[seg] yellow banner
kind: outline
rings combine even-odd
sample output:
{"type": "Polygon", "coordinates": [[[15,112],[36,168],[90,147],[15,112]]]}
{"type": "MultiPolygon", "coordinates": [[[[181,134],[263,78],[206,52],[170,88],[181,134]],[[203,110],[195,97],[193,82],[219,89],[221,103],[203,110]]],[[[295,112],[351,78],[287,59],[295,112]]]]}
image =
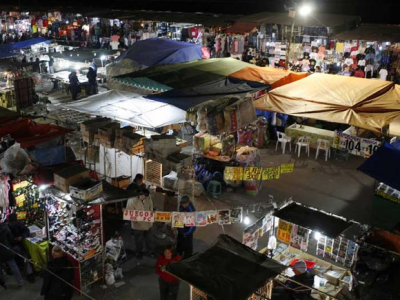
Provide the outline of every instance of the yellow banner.
{"type": "Polygon", "coordinates": [[[263,168],[262,177],[263,180],[279,179],[280,177],[280,166],[277,167],[263,168]]]}
{"type": "Polygon", "coordinates": [[[243,180],[260,180],[262,175],[262,168],[256,167],[248,167],[244,168],[244,176],[243,180]]]}
{"type": "Polygon", "coordinates": [[[279,220],[279,223],[277,235],[277,239],[284,243],[289,244],[291,239],[292,224],[288,222],[281,220],[279,220]]]}
{"type": "Polygon", "coordinates": [[[23,203],[26,199],[25,194],[22,194],[20,195],[16,197],[15,196],[16,203],[18,207],[22,207],[23,205],[23,203]]]}
{"type": "Polygon", "coordinates": [[[281,169],[280,173],[282,174],[287,173],[292,173],[294,169],[294,163],[291,163],[287,164],[283,164],[281,165],[281,169]]]}
{"type": "Polygon", "coordinates": [[[26,219],[27,213],[27,211],[19,211],[21,212],[17,212],[17,220],[22,220],[26,219]]]}
{"type": "Polygon", "coordinates": [[[170,212],[157,212],[156,210],[155,215],[155,222],[166,222],[170,223],[172,219],[172,213],[170,212]]]}
{"type": "Polygon", "coordinates": [[[243,178],[243,168],[241,167],[225,167],[224,174],[224,180],[231,181],[242,180],[243,178]]]}

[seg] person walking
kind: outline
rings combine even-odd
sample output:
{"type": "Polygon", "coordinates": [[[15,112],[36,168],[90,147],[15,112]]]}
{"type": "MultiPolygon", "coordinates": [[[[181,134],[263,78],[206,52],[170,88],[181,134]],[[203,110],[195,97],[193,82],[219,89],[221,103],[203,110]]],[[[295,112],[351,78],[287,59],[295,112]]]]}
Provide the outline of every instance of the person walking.
{"type": "Polygon", "coordinates": [[[72,100],[77,100],[77,96],[79,91],[79,85],[80,83],[77,76],[76,71],[72,71],[69,76],[70,87],[71,89],[72,100]]]}
{"type": "Polygon", "coordinates": [[[32,267],[29,261],[23,258],[28,257],[23,244],[23,240],[30,236],[30,232],[29,228],[22,223],[17,220],[17,216],[14,212],[7,217],[9,228],[14,238],[14,242],[12,244],[12,249],[18,254],[15,258],[15,260],[20,269],[24,270],[29,283],[35,283],[35,280],[32,267]]]}
{"type": "Polygon", "coordinates": [[[175,262],[181,260],[181,256],[175,252],[175,247],[172,245],[167,245],[164,250],[163,254],[159,254],[156,264],[156,274],[159,275],[159,280],[160,300],[176,300],[178,295],[179,287],[180,283],[179,279],[171,275],[163,270],[164,267],[171,262],[175,262]]]}
{"type": "Polygon", "coordinates": [[[54,74],[54,59],[51,55],[49,62],[48,61],[49,67],[49,72],[50,74],[54,74]]]}
{"type": "Polygon", "coordinates": [[[137,173],[133,181],[127,186],[126,190],[132,190],[139,191],[146,188],[145,184],[144,183],[144,178],[143,174],[139,173],[137,173]]]}
{"type": "Polygon", "coordinates": [[[19,288],[24,285],[24,281],[21,274],[15,261],[15,256],[11,246],[14,241],[14,238],[7,224],[5,223],[0,223],[0,277],[3,282],[5,281],[3,277],[3,272],[1,268],[2,263],[6,263],[8,265],[16,279],[19,288]]]}
{"type": "Polygon", "coordinates": [[[74,270],[73,266],[71,262],[59,246],[53,246],[52,253],[53,259],[47,263],[47,268],[44,273],[43,278],[43,283],[41,291],[41,295],[44,296],[44,300],[72,300],[74,290],[72,286],[74,278],[74,270]]]}
{"type": "MultiPolygon", "coordinates": [[[[138,259],[143,259],[143,254],[144,242],[146,245],[146,250],[150,255],[153,259],[155,257],[154,252],[154,248],[151,236],[151,231],[153,223],[149,222],[137,221],[131,221],[131,227],[133,230],[133,234],[135,241],[136,247],[135,251],[138,259]]],[[[149,197],[150,192],[146,189],[144,189],[140,192],[140,196],[129,198],[127,203],[126,210],[144,211],[153,212],[153,203],[151,197],[149,197]]]]}
{"type": "MultiPolygon", "coordinates": [[[[184,258],[190,257],[193,253],[193,234],[196,229],[195,225],[189,227],[185,226],[182,228],[178,228],[177,247],[177,253],[181,255],[184,258]]],[[[189,196],[183,196],[181,199],[179,209],[180,212],[194,212],[196,211],[194,206],[191,202],[189,196]]]]}

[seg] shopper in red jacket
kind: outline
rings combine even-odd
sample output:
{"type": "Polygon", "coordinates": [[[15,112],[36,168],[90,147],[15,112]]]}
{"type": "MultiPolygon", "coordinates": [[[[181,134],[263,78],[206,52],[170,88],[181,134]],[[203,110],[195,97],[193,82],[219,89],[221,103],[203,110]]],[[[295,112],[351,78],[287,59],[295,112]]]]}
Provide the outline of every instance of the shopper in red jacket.
{"type": "Polygon", "coordinates": [[[159,254],[156,264],[156,272],[159,276],[160,300],[176,300],[178,295],[180,280],[166,272],[163,271],[163,267],[169,263],[178,261],[182,258],[175,252],[175,247],[172,245],[168,245],[165,249],[163,254],[159,254]]]}

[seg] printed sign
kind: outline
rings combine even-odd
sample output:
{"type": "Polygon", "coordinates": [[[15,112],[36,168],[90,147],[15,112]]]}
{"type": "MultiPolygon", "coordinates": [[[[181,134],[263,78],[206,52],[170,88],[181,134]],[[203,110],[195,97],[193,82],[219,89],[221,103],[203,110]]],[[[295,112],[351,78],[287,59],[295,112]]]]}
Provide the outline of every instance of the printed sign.
{"type": "Polygon", "coordinates": [[[26,219],[27,213],[27,211],[19,211],[21,212],[17,212],[17,220],[22,220],[26,219]]]}
{"type": "Polygon", "coordinates": [[[26,199],[25,194],[22,194],[16,197],[15,198],[16,203],[18,207],[22,207],[24,202],[26,199]]]}
{"type": "Polygon", "coordinates": [[[218,223],[221,225],[230,224],[230,210],[219,210],[218,212],[218,216],[219,220],[218,223]]]}
{"type": "Polygon", "coordinates": [[[243,180],[261,180],[262,170],[262,168],[254,167],[248,167],[244,168],[244,175],[243,180]]]}
{"type": "Polygon", "coordinates": [[[184,213],[178,212],[173,212],[172,215],[172,227],[179,228],[184,228],[185,222],[185,217],[184,213]]]}
{"type": "Polygon", "coordinates": [[[195,222],[196,218],[195,220],[195,212],[187,212],[189,213],[184,213],[185,219],[184,217],[184,222],[186,227],[191,227],[196,225],[195,222]]]}
{"type": "Polygon", "coordinates": [[[124,220],[130,221],[145,222],[154,222],[154,212],[150,211],[146,211],[130,210],[124,210],[123,219],[124,220]]]}
{"type": "Polygon", "coordinates": [[[218,212],[216,211],[208,211],[207,214],[207,225],[217,223],[218,221],[218,212]]]}
{"type": "Polygon", "coordinates": [[[224,174],[224,180],[231,181],[242,180],[243,178],[243,168],[241,167],[225,167],[224,174]]]}
{"type": "Polygon", "coordinates": [[[378,189],[377,191],[376,189],[376,195],[381,196],[381,197],[393,202],[400,204],[400,198],[396,196],[392,195],[389,194],[382,190],[378,189]]]}
{"type": "Polygon", "coordinates": [[[263,168],[262,175],[262,179],[264,180],[279,179],[280,177],[280,166],[277,167],[263,168]]]}
{"type": "Polygon", "coordinates": [[[280,168],[281,168],[280,172],[281,174],[288,173],[292,173],[294,169],[294,163],[291,163],[287,164],[282,164],[280,168]]]}
{"type": "Polygon", "coordinates": [[[206,226],[207,224],[207,212],[196,212],[196,226],[206,226]]]}
{"type": "Polygon", "coordinates": [[[290,244],[292,228],[292,224],[282,220],[279,220],[279,224],[278,228],[277,239],[284,243],[289,244],[290,244]]]}
{"type": "Polygon", "coordinates": [[[243,208],[241,207],[237,207],[239,208],[234,208],[231,210],[230,211],[230,223],[238,223],[242,222],[243,208]]]}
{"type": "Polygon", "coordinates": [[[13,183],[12,185],[13,189],[13,191],[16,191],[18,189],[27,187],[29,184],[29,182],[25,180],[17,183],[13,183]]]}
{"type": "Polygon", "coordinates": [[[155,212],[155,222],[161,222],[170,223],[172,220],[172,213],[170,212],[155,212]]]}
{"type": "Polygon", "coordinates": [[[375,140],[362,138],[340,132],[335,131],[332,147],[335,148],[348,151],[350,154],[360,156],[367,158],[371,156],[381,145],[381,142],[375,140]]]}

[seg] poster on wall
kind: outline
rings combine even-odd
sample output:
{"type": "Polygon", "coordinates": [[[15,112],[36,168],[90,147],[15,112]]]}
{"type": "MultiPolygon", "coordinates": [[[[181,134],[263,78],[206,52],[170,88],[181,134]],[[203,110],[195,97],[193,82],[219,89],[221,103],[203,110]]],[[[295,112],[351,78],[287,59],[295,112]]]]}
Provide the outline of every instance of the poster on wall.
{"type": "Polygon", "coordinates": [[[292,228],[292,224],[288,222],[281,220],[279,220],[278,230],[277,235],[277,239],[282,242],[286,244],[290,244],[292,228]]]}
{"type": "Polygon", "coordinates": [[[303,251],[307,251],[308,247],[308,243],[309,235],[310,231],[308,229],[301,227],[297,225],[293,225],[292,230],[290,245],[295,248],[303,251]]]}
{"type": "Polygon", "coordinates": [[[381,146],[381,142],[375,140],[362,138],[344,133],[335,131],[334,136],[334,140],[332,146],[334,148],[348,151],[350,154],[360,156],[367,158],[371,156],[381,146]]]}

